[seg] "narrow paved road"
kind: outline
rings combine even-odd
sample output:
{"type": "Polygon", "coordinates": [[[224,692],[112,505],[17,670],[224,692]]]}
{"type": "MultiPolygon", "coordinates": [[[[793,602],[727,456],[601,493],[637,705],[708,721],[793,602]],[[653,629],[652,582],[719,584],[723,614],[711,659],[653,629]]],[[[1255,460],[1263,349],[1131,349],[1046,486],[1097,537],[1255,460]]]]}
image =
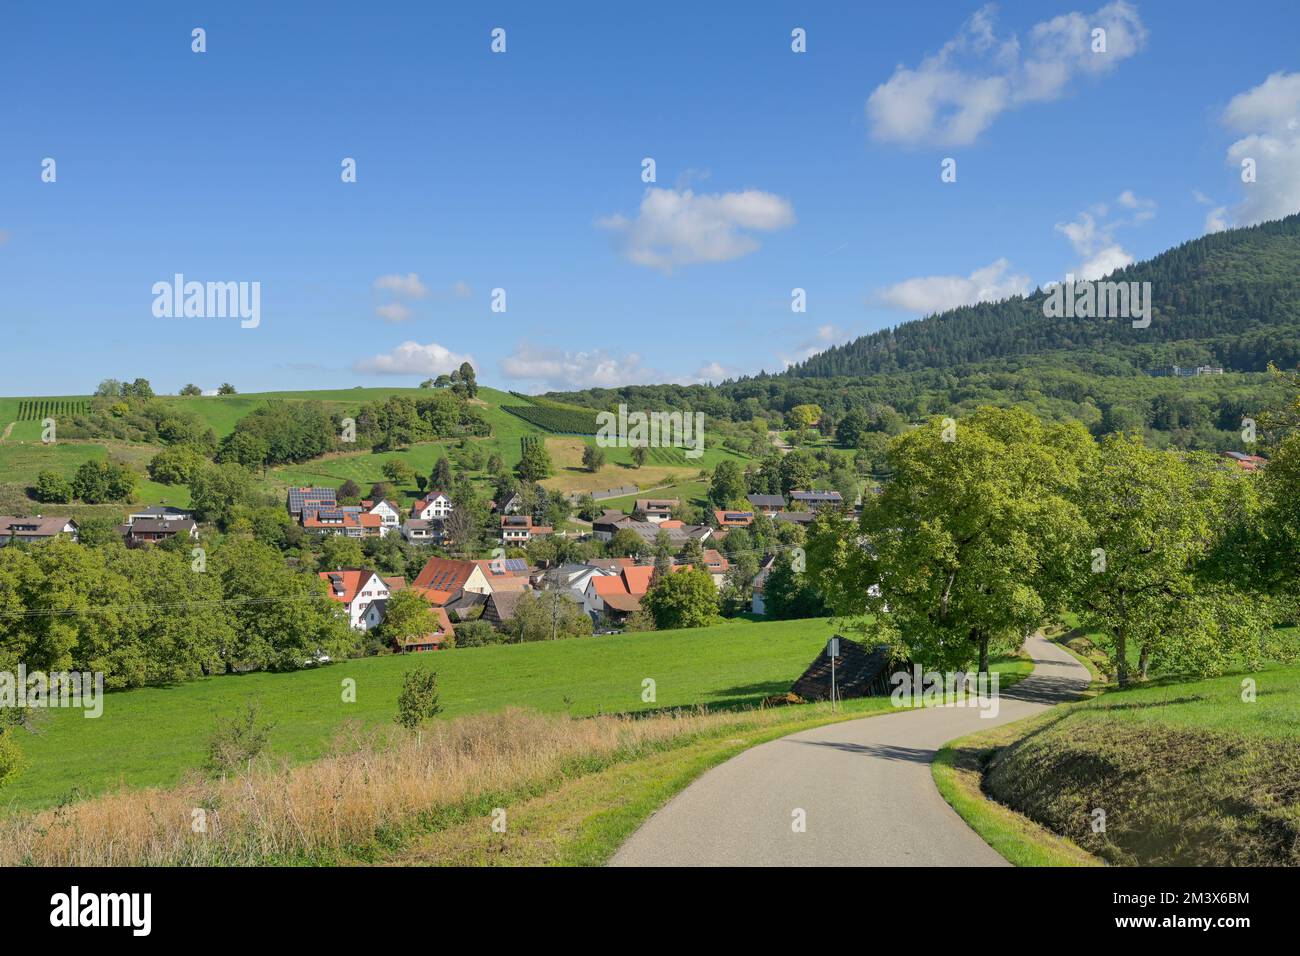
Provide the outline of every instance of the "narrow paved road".
{"type": "Polygon", "coordinates": [[[1036,665],[1031,676],[1002,692],[997,717],[984,719],[975,707],[933,707],[828,725],[756,746],[706,773],[654,815],[622,846],[610,863],[616,866],[734,866],[863,865],[992,866],[1007,865],[943,800],[932,781],[930,765],[938,749],[952,739],[1025,717],[1079,694],[1089,683],[1088,671],[1064,650],[1036,635],[1026,646],[1036,665]],[[806,832],[793,831],[794,810],[805,811],[806,832]]]}

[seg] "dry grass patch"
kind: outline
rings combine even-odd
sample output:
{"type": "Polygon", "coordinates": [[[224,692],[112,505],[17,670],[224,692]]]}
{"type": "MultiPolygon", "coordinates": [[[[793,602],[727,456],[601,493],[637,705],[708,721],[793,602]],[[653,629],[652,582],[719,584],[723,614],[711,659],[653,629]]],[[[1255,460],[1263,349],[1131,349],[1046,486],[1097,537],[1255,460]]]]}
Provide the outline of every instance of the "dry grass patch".
{"type": "Polygon", "coordinates": [[[258,865],[368,859],[409,842],[412,836],[490,813],[492,807],[508,801],[520,802],[558,788],[567,780],[676,747],[731,728],[770,727],[791,721],[787,710],[715,714],[692,712],[641,718],[605,715],[584,720],[513,709],[430,724],[416,735],[392,729],[364,734],[355,729],[337,738],[331,756],[294,768],[265,762],[245,774],[222,780],[191,779],[172,788],[119,792],[57,808],[0,820],[0,866],[258,865]]]}

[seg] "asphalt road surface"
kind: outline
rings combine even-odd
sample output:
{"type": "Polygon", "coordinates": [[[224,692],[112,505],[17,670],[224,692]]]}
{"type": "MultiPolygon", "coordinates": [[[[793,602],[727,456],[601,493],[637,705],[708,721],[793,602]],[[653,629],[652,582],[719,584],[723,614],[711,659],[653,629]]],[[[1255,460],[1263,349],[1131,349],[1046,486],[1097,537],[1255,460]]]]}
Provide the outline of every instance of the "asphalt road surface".
{"type": "Polygon", "coordinates": [[[615,854],[612,866],[834,866],[839,865],[1008,866],[943,800],[932,781],[930,764],[941,746],[955,738],[1026,717],[1080,693],[1090,682],[1086,669],[1061,648],[1036,635],[1026,645],[1036,665],[1031,676],[1001,692],[997,717],[984,718],[977,707],[934,706],[824,726],[759,745],[708,771],[651,817],[615,854]],[[804,832],[796,832],[796,810],[803,811],[804,832]]]}

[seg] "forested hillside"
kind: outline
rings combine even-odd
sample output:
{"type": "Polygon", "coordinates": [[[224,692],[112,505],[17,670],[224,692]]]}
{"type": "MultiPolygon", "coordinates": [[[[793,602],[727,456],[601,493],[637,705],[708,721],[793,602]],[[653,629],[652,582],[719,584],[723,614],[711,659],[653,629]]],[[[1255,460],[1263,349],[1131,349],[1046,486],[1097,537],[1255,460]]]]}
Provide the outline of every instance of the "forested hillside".
{"type": "Polygon", "coordinates": [[[1029,296],[959,308],[868,335],[821,353],[789,369],[787,375],[802,377],[858,375],[950,366],[1061,349],[1089,348],[1126,358],[1138,368],[1201,361],[1240,371],[1262,371],[1270,361],[1292,367],[1300,357],[1300,220],[1300,213],[1282,220],[1202,237],[1110,275],[1115,282],[1150,282],[1155,312],[1149,328],[1135,329],[1127,319],[1103,318],[1045,317],[1041,289],[1029,296]],[[1195,343],[1180,349],[1178,343],[1195,343]]]}
{"type": "Polygon", "coordinates": [[[557,397],[593,408],[609,408],[620,402],[649,407],[692,408],[715,418],[786,427],[793,408],[812,404],[822,409],[826,434],[853,409],[865,410],[876,424],[896,414],[912,422],[933,414],[967,412],[982,404],[1020,405],[1050,419],[1077,418],[1097,434],[1118,430],[1144,429],[1153,444],[1212,450],[1239,449],[1241,420],[1276,404],[1281,394],[1266,370],[1269,363],[1291,370],[1300,362],[1300,218],[1299,214],[1263,225],[1204,236],[1111,275],[1113,281],[1150,282],[1154,307],[1150,327],[1135,330],[1128,318],[1051,318],[1044,316],[1042,289],[1029,296],[959,308],[858,338],[776,374],[764,373],[715,386],[640,386],[569,393],[557,397]],[[1147,372],[1174,366],[1220,365],[1228,374],[1189,378],[1155,377],[1147,372]]]}

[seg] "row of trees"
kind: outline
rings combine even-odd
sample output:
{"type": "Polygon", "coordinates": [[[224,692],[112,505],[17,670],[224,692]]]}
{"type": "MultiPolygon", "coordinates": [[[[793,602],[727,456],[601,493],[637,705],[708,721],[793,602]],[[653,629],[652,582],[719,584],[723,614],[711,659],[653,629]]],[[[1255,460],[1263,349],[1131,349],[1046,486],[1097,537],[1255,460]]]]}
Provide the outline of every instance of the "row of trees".
{"type": "Polygon", "coordinates": [[[128,549],[118,541],[89,548],[58,539],[38,546],[0,548],[0,669],[14,669],[20,660],[35,671],[81,670],[104,673],[106,686],[114,688],[167,684],[225,671],[299,668],[319,652],[340,658],[358,652],[359,639],[319,578],[288,568],[278,550],[244,536],[236,536],[194,555],[189,545],[128,549]]]}
{"type": "MultiPolygon", "coordinates": [[[[1256,482],[1219,457],[1149,448],[1139,436],[1116,433],[1097,443],[1080,423],[1047,424],[1025,411],[986,407],[959,421],[936,419],[891,441],[888,456],[893,475],[881,494],[866,503],[858,523],[831,512],[818,517],[808,542],[808,563],[835,613],[872,615],[869,631],[875,638],[902,645],[928,665],[957,668],[975,660],[986,671],[991,653],[1015,650],[1030,633],[1068,608],[1086,625],[1107,634],[1120,684],[1129,683],[1134,666],[1143,677],[1157,657],[1177,669],[1211,674],[1233,661],[1258,661],[1270,626],[1281,612],[1270,594],[1250,583],[1258,579],[1251,564],[1274,549],[1260,547],[1263,511],[1256,482]]],[[[1265,485],[1279,484],[1286,464],[1265,485]]]]}

